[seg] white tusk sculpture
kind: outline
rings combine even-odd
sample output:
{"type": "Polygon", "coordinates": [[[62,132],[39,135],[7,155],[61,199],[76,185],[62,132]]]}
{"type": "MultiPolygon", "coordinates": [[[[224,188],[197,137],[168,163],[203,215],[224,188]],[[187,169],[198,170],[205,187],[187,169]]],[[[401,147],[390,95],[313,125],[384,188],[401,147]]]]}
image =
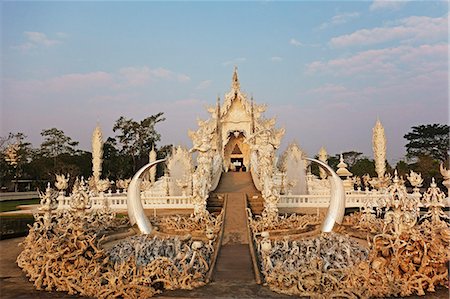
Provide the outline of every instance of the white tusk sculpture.
{"type": "Polygon", "coordinates": [[[331,174],[330,183],[331,187],[330,192],[331,197],[329,206],[323,224],[322,222],[321,232],[331,232],[336,222],[341,224],[345,213],[345,193],[343,183],[339,176],[335,172],[330,166],[323,162],[315,159],[309,158],[305,159],[317,163],[331,174]]]}
{"type": "Polygon", "coordinates": [[[160,163],[165,161],[167,159],[161,159],[147,164],[140,169],[133,177],[129,185],[127,193],[127,204],[128,214],[131,225],[137,224],[139,229],[142,234],[150,234],[153,229],[150,222],[145,214],[141,200],[140,193],[140,186],[142,181],[141,176],[146,170],[160,163]]]}

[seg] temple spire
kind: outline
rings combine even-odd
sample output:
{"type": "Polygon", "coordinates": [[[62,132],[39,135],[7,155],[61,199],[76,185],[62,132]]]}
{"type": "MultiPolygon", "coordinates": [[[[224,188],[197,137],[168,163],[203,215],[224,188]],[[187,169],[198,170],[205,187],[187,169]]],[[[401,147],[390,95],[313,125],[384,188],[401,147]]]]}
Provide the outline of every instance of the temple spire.
{"type": "Polygon", "coordinates": [[[238,77],[237,69],[237,65],[236,67],[235,65],[232,79],[232,89],[234,89],[236,91],[240,90],[240,85],[238,77]]]}
{"type": "Polygon", "coordinates": [[[254,100],[252,95],[251,100],[251,134],[254,134],[255,132],[255,123],[254,106],[254,100]]]}

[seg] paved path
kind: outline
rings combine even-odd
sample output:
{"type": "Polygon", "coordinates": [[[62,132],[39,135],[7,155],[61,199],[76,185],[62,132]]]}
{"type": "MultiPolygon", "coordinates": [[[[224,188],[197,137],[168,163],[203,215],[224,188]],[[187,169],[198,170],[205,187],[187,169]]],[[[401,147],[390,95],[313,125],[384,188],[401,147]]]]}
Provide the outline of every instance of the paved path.
{"type": "Polygon", "coordinates": [[[227,200],[224,223],[224,234],[215,269],[213,280],[219,282],[219,281],[230,282],[230,281],[251,282],[255,283],[253,268],[249,246],[246,210],[246,192],[257,192],[251,179],[250,173],[229,172],[223,174],[218,187],[215,191],[217,193],[225,193],[227,200]]]}

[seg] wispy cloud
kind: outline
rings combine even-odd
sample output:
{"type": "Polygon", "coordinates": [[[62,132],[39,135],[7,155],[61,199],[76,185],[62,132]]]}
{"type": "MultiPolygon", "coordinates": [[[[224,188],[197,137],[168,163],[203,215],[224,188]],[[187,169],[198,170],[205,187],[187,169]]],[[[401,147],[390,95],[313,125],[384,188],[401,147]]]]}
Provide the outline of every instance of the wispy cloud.
{"type": "Polygon", "coordinates": [[[125,79],[123,83],[125,87],[126,86],[142,86],[146,84],[151,80],[152,76],[152,72],[149,67],[145,66],[143,67],[128,67],[120,69],[118,73],[121,76],[125,79]]]}
{"type": "Polygon", "coordinates": [[[61,39],[66,37],[67,35],[64,33],[60,32],[55,35],[57,35],[59,39],[50,39],[46,34],[41,32],[37,32],[27,31],[28,32],[24,32],[24,33],[26,40],[21,44],[16,46],[12,46],[12,48],[22,50],[24,51],[29,50],[34,48],[43,47],[48,48],[62,43],[61,39]]]}
{"type": "Polygon", "coordinates": [[[151,72],[150,73],[150,74],[155,77],[161,79],[174,80],[180,82],[186,82],[190,80],[190,77],[185,74],[179,73],[160,67],[149,71],[151,72]]]}
{"type": "Polygon", "coordinates": [[[57,32],[56,35],[58,38],[63,39],[68,38],[68,34],[64,32],[57,32]]]}
{"type": "Polygon", "coordinates": [[[303,45],[300,41],[294,38],[292,38],[289,40],[289,44],[290,44],[294,46],[299,47],[303,45]]]}
{"type": "Polygon", "coordinates": [[[282,57],[277,56],[273,56],[269,59],[273,62],[281,62],[283,60],[282,57]]]}
{"type": "Polygon", "coordinates": [[[175,72],[161,67],[153,69],[147,66],[140,67],[129,67],[123,68],[119,70],[117,75],[119,83],[118,86],[121,87],[140,86],[144,86],[149,83],[156,80],[165,80],[181,82],[186,82],[190,80],[190,77],[185,74],[175,72]]]}
{"type": "Polygon", "coordinates": [[[446,44],[423,45],[415,47],[405,45],[396,47],[381,49],[363,51],[348,57],[332,59],[327,61],[315,61],[306,66],[309,73],[327,73],[336,76],[343,76],[341,75],[351,76],[358,75],[358,77],[365,76],[372,76],[381,79],[385,76],[406,76],[409,74],[431,72],[440,69],[445,70],[448,64],[447,56],[448,48],[446,44]]]}
{"type": "Polygon", "coordinates": [[[151,69],[147,66],[141,67],[128,67],[122,68],[115,72],[106,72],[100,71],[85,73],[72,73],[44,79],[24,80],[18,80],[8,79],[4,81],[4,87],[7,92],[15,96],[26,98],[31,97],[36,97],[44,95],[49,95],[69,93],[99,93],[100,90],[118,90],[122,93],[128,91],[132,92],[137,87],[144,87],[154,82],[163,81],[176,82],[183,83],[190,80],[189,76],[162,68],[151,69]]]}
{"type": "Polygon", "coordinates": [[[405,43],[420,42],[424,42],[444,40],[448,38],[448,16],[435,18],[424,16],[411,16],[389,24],[391,26],[382,27],[378,27],[370,29],[362,29],[349,34],[335,37],[330,40],[330,46],[335,47],[363,46],[383,43],[393,41],[397,41],[405,43]]]}
{"type": "Polygon", "coordinates": [[[235,65],[245,62],[247,59],[244,57],[240,57],[227,61],[223,62],[222,65],[224,66],[235,65]]]}
{"type": "Polygon", "coordinates": [[[194,89],[198,90],[202,90],[207,88],[211,85],[212,81],[213,80],[205,80],[201,82],[196,86],[196,88],[194,89]]]}
{"type": "Polygon", "coordinates": [[[408,2],[411,0],[374,0],[370,6],[369,10],[373,11],[378,10],[384,10],[388,9],[389,10],[394,10],[398,9],[402,7],[408,2]]]}
{"type": "Polygon", "coordinates": [[[322,23],[318,28],[319,29],[325,29],[329,27],[335,26],[347,23],[353,19],[360,17],[360,13],[358,12],[348,12],[344,13],[341,13],[334,16],[330,19],[330,21],[322,23]]]}

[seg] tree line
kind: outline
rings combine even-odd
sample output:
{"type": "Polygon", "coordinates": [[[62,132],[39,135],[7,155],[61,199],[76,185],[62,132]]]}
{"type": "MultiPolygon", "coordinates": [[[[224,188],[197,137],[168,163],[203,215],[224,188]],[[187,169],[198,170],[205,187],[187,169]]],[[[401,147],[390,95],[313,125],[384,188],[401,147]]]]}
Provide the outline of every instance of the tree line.
{"type": "MultiPolygon", "coordinates": [[[[91,177],[92,154],[87,151],[77,149],[78,143],[57,128],[51,128],[41,131],[43,141],[39,148],[33,148],[23,133],[10,133],[0,139],[0,188],[5,189],[11,189],[11,182],[18,179],[34,181],[31,190],[37,187],[44,188],[47,182],[54,182],[56,174],[69,174],[72,179],[78,176],[91,177]]],[[[158,159],[166,157],[171,151],[173,145],[155,146],[161,140],[161,136],[156,129],[155,125],[165,120],[161,112],[138,121],[121,116],[114,124],[113,129],[116,135],[105,140],[103,147],[103,159],[102,176],[114,180],[130,177],[149,160],[148,154],[154,146],[158,159]]],[[[404,179],[411,170],[422,174],[424,185],[428,185],[433,177],[439,182],[443,182],[439,169],[439,164],[443,163],[447,168],[449,163],[449,126],[445,124],[426,124],[412,127],[403,137],[407,140],[405,158],[391,166],[386,160],[387,173],[392,173],[394,167],[404,179]]],[[[373,177],[377,176],[374,161],[356,150],[342,153],[349,170],[355,176],[361,177],[367,173],[373,177]]],[[[339,162],[340,154],[329,156],[328,163],[332,168],[336,169],[339,162]]],[[[164,170],[160,167],[157,174],[162,175],[164,170]]],[[[313,168],[312,173],[318,174],[318,168],[313,168]]]]}
{"type": "MultiPolygon", "coordinates": [[[[411,170],[417,173],[421,173],[424,180],[423,186],[429,186],[433,177],[441,185],[443,179],[439,169],[440,162],[447,168],[449,168],[449,153],[450,147],[449,142],[449,126],[445,124],[429,124],[424,125],[413,126],[410,131],[403,137],[408,141],[405,146],[406,154],[404,158],[396,163],[396,165],[390,165],[386,160],[386,172],[392,174],[395,168],[397,169],[398,175],[404,178],[406,184],[408,184],[406,177],[411,170]]],[[[345,161],[348,166],[347,168],[355,176],[361,177],[367,173],[372,177],[376,177],[375,164],[374,160],[363,155],[363,153],[355,151],[342,152],[345,161]]],[[[327,162],[333,169],[337,169],[337,166],[340,161],[340,153],[329,157],[327,162]]],[[[316,167],[312,172],[318,175],[319,171],[316,167]]]]}
{"type": "MultiPolygon", "coordinates": [[[[42,130],[41,135],[43,140],[38,148],[33,148],[31,144],[26,141],[27,136],[23,133],[11,133],[0,138],[0,187],[4,190],[13,190],[17,180],[26,180],[33,181],[29,188],[33,190],[37,187],[44,189],[46,182],[55,182],[55,174],[68,174],[72,180],[80,176],[87,178],[92,174],[92,152],[77,149],[79,142],[73,140],[62,131],[56,128],[42,130]]],[[[154,146],[158,158],[163,158],[171,151],[172,145],[166,145],[157,147],[157,143],[161,140],[161,136],[156,129],[155,125],[165,120],[163,111],[140,120],[136,121],[122,116],[114,122],[113,131],[116,135],[105,140],[103,147],[103,155],[102,176],[114,180],[130,177],[149,160],[149,153],[154,146]]],[[[27,185],[18,186],[23,190],[27,185]]],[[[162,173],[163,169],[159,168],[157,172],[162,173]]]]}

